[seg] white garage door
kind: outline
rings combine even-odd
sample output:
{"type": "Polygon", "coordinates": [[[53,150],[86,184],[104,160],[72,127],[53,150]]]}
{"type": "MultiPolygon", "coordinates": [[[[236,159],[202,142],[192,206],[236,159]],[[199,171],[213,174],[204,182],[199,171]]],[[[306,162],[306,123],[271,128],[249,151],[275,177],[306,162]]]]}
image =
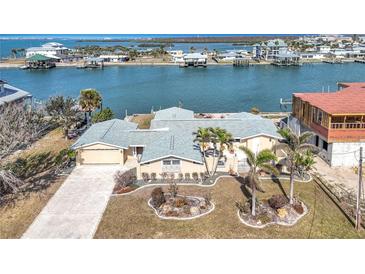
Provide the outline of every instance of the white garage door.
{"type": "Polygon", "coordinates": [[[119,164],[122,162],[122,158],[123,156],[121,151],[117,149],[97,149],[93,150],[92,149],[88,150],[85,150],[81,151],[80,156],[80,163],[83,164],[119,164]]]}

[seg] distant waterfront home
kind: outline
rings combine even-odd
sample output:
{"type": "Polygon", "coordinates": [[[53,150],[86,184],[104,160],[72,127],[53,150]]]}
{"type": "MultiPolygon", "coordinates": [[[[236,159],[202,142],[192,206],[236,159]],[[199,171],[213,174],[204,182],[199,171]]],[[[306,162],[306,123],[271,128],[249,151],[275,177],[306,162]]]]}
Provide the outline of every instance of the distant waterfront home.
{"type": "Polygon", "coordinates": [[[60,56],[66,54],[71,50],[68,48],[64,47],[64,45],[60,43],[55,42],[51,42],[49,43],[43,44],[42,46],[38,47],[33,47],[26,49],[26,58],[28,58],[34,55],[39,54],[52,58],[56,59],[62,57],[60,56]]]}
{"type": "Polygon", "coordinates": [[[273,63],[274,65],[283,66],[299,65],[300,56],[297,54],[291,52],[287,52],[285,53],[277,54],[273,59],[273,63]]]}
{"type": "Polygon", "coordinates": [[[208,57],[207,56],[207,55],[200,53],[188,53],[183,56],[184,64],[186,66],[206,66],[208,57]]]}
{"type": "Polygon", "coordinates": [[[171,56],[173,62],[176,63],[183,63],[184,61],[184,52],[181,50],[171,50],[166,52],[171,56]]]}
{"type": "Polygon", "coordinates": [[[101,60],[102,58],[104,62],[108,62],[117,63],[125,62],[129,60],[129,57],[126,55],[119,55],[113,54],[115,55],[100,55],[99,57],[101,60]]]}
{"type": "Polygon", "coordinates": [[[302,52],[304,53],[300,53],[300,57],[301,59],[312,60],[320,60],[325,58],[323,57],[325,57],[323,53],[317,52],[302,52]]]}
{"type": "Polygon", "coordinates": [[[273,39],[275,40],[270,40],[263,42],[259,44],[254,44],[253,47],[253,58],[268,60],[273,60],[276,56],[280,54],[284,54],[288,52],[288,47],[284,40],[280,39],[273,39]]]}
{"type": "Polygon", "coordinates": [[[22,103],[26,103],[31,100],[32,96],[29,92],[23,90],[10,85],[5,81],[0,79],[0,107],[5,104],[8,103],[17,103],[21,104],[22,103]]]}
{"type": "Polygon", "coordinates": [[[331,166],[354,166],[358,164],[359,151],[360,147],[365,147],[365,83],[339,83],[339,91],[335,92],[323,93],[318,92],[312,93],[293,93],[293,100],[292,115],[288,121],[288,126],[298,133],[305,131],[311,131],[316,135],[311,142],[322,150],[322,155],[331,166]]]}
{"type": "MultiPolygon", "coordinates": [[[[124,120],[116,119],[92,125],[76,142],[72,147],[77,153],[77,165],[92,164],[118,164],[135,169],[138,178],[142,178],[142,173],[156,173],[157,177],[164,172],[177,174],[181,173],[206,172],[199,144],[194,142],[195,137],[194,133],[201,127],[219,127],[225,129],[234,136],[233,148],[224,151],[224,156],[219,163],[218,171],[226,172],[230,170],[237,171],[246,171],[248,167],[245,154],[237,148],[242,145],[249,147],[255,152],[267,148],[271,149],[280,137],[277,132],[277,128],[272,121],[253,114],[243,112],[228,114],[223,118],[195,118],[193,111],[180,108],[174,107],[157,111],[149,129],[138,129],[137,124],[124,120]]],[[[212,164],[212,159],[208,158],[208,164],[212,164]]]]}

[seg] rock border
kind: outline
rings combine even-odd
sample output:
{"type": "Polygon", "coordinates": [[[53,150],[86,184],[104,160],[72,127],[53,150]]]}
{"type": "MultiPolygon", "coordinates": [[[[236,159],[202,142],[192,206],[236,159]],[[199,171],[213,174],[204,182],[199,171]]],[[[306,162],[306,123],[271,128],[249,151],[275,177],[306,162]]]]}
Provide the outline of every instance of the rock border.
{"type": "MultiPolygon", "coordinates": [[[[212,202],[210,202],[212,206],[212,208],[206,212],[203,213],[196,216],[190,217],[167,217],[159,215],[157,210],[154,208],[150,202],[151,202],[152,198],[150,198],[147,203],[148,203],[148,206],[152,208],[154,211],[155,215],[161,219],[166,220],[180,220],[184,221],[187,220],[191,220],[199,218],[204,216],[212,212],[215,208],[215,204],[212,202]]],[[[193,196],[186,196],[184,197],[197,198],[201,198],[203,197],[193,196]]]]}
{"type": "Polygon", "coordinates": [[[304,209],[304,210],[303,214],[299,216],[299,218],[295,220],[292,224],[290,224],[283,222],[270,222],[266,224],[262,225],[255,225],[249,224],[242,219],[240,215],[240,211],[238,210],[237,209],[237,214],[240,221],[245,225],[250,227],[255,228],[261,229],[266,227],[270,225],[275,225],[275,224],[283,226],[291,227],[293,226],[309,212],[308,208],[302,201],[302,205],[304,209]]]}

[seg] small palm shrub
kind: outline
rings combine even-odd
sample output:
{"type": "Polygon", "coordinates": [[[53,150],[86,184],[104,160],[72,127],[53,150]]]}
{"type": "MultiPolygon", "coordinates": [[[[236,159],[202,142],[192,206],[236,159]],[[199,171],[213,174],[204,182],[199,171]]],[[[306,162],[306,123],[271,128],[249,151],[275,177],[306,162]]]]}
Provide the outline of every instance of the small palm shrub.
{"type": "Polygon", "coordinates": [[[190,180],[190,173],[185,173],[185,174],[184,177],[185,175],[185,180],[190,180]]]}
{"type": "Polygon", "coordinates": [[[197,172],[193,172],[192,175],[192,177],[194,181],[198,181],[199,177],[199,176],[197,172]]]}
{"type": "Polygon", "coordinates": [[[151,204],[154,208],[158,208],[159,207],[164,203],[166,202],[164,194],[161,187],[157,187],[156,189],[155,187],[151,193],[151,204]]]}

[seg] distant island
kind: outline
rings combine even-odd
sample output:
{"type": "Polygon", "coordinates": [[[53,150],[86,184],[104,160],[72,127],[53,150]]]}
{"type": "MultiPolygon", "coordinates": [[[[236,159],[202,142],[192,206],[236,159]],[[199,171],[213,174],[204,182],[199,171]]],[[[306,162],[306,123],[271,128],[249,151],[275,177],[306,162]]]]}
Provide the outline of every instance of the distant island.
{"type": "MultiPolygon", "coordinates": [[[[181,43],[239,43],[250,44],[254,43],[268,40],[278,38],[278,37],[274,35],[270,36],[237,36],[215,37],[179,37],[163,38],[129,39],[81,39],[76,42],[135,42],[137,41],[141,43],[158,43],[162,44],[181,43]]],[[[286,36],[280,36],[281,39],[288,40],[294,40],[299,38],[299,36],[291,35],[286,36]]]]}

